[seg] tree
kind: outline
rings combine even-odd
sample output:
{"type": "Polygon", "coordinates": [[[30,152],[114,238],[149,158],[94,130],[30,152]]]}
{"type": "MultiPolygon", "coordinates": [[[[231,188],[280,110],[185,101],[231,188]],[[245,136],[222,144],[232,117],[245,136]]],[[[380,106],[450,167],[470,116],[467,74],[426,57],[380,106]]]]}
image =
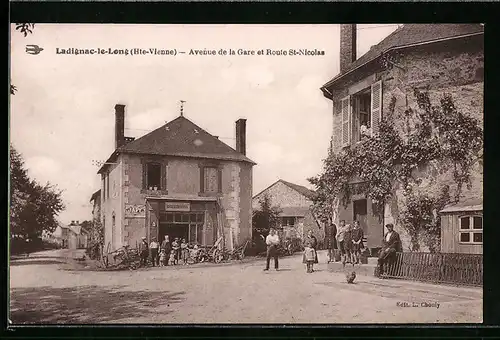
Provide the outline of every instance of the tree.
{"type": "MultiPolygon", "coordinates": [[[[16,26],[16,30],[20,31],[24,36],[25,37],[27,37],[28,34],[32,34],[35,24],[25,23],[17,23],[16,26]]],[[[15,85],[11,84],[10,87],[10,93],[11,95],[15,95],[17,88],[15,85]]]]}
{"type": "Polygon", "coordinates": [[[11,245],[13,249],[29,241],[35,244],[40,241],[43,232],[51,233],[54,232],[58,225],[56,217],[65,208],[61,196],[62,192],[49,183],[42,185],[33,180],[29,179],[22,157],[11,144],[10,149],[10,219],[11,245]]]}
{"type": "Polygon", "coordinates": [[[253,212],[252,221],[252,226],[254,234],[261,235],[268,235],[270,228],[277,228],[280,224],[280,217],[281,209],[276,206],[272,206],[272,202],[268,195],[264,195],[259,201],[260,209],[253,212]]]}
{"type": "Polygon", "coordinates": [[[104,229],[99,219],[95,219],[92,221],[84,221],[81,227],[86,229],[88,233],[88,243],[86,252],[88,256],[92,259],[99,259],[101,250],[104,245],[104,229]]]}

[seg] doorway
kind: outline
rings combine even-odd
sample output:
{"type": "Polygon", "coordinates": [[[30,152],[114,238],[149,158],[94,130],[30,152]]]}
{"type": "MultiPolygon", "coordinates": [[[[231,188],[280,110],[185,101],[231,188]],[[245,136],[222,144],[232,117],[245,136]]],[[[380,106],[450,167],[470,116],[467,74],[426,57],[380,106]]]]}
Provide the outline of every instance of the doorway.
{"type": "Polygon", "coordinates": [[[203,244],[204,240],[203,229],[205,220],[204,216],[204,212],[162,212],[160,215],[158,234],[159,240],[163,240],[165,235],[168,235],[171,241],[177,237],[180,239],[184,239],[191,244],[203,244]]]}
{"type": "Polygon", "coordinates": [[[187,224],[176,224],[164,223],[160,223],[159,234],[159,238],[160,242],[163,240],[165,235],[169,236],[170,241],[172,241],[176,238],[179,238],[180,240],[184,239],[188,240],[189,230],[189,225],[187,224]]]}
{"type": "Polygon", "coordinates": [[[355,220],[359,221],[361,227],[366,238],[368,232],[367,217],[367,200],[365,199],[360,199],[362,200],[357,200],[353,201],[353,221],[355,220]]]}

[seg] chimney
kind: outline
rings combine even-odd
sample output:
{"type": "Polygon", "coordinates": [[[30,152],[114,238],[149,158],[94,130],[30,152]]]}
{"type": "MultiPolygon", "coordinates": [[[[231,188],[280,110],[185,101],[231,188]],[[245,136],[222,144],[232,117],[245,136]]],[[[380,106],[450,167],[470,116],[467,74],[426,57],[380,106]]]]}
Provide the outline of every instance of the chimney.
{"type": "Polygon", "coordinates": [[[73,219],[71,222],[71,225],[74,225],[75,221],[73,219]]]}
{"type": "Polygon", "coordinates": [[[356,49],[357,45],[356,38],[356,24],[341,24],[340,31],[340,72],[344,73],[348,68],[356,59],[356,49]]]}
{"type": "Polygon", "coordinates": [[[79,225],[79,221],[77,219],[76,224],[77,225],[79,225]]]}
{"type": "Polygon", "coordinates": [[[125,105],[120,104],[116,104],[115,107],[115,149],[119,148],[125,144],[124,131],[125,105]]]}
{"type": "Polygon", "coordinates": [[[240,119],[236,121],[236,151],[244,155],[246,155],[246,119],[240,119]]]}

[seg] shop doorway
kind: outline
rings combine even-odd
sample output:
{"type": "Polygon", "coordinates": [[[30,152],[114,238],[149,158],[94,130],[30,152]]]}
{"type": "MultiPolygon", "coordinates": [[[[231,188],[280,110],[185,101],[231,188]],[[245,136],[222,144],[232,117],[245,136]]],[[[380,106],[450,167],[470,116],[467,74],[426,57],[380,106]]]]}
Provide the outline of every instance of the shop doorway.
{"type": "Polygon", "coordinates": [[[165,235],[168,235],[170,240],[172,241],[176,238],[179,238],[180,240],[184,239],[188,240],[189,234],[189,224],[178,224],[160,223],[159,234],[159,240],[161,241],[163,240],[165,235]]]}
{"type": "Polygon", "coordinates": [[[171,241],[177,237],[180,239],[186,239],[187,242],[191,244],[197,244],[202,245],[204,241],[203,235],[204,217],[204,212],[162,212],[160,215],[158,234],[159,239],[163,240],[165,235],[168,235],[171,241]]]}

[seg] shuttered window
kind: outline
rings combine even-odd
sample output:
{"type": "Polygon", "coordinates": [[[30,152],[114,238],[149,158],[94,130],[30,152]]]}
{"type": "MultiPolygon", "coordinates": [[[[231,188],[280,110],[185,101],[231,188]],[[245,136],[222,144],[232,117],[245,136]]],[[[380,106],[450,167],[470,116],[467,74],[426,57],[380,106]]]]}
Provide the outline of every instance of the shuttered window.
{"type": "Polygon", "coordinates": [[[204,170],[204,192],[208,192],[206,193],[213,192],[219,192],[218,185],[218,170],[217,168],[209,167],[205,167],[204,170]]]}
{"type": "Polygon", "coordinates": [[[382,117],[382,81],[378,81],[371,86],[371,131],[373,137],[379,133],[379,128],[382,117]]]}
{"type": "Polygon", "coordinates": [[[168,165],[167,161],[159,162],[143,160],[143,171],[142,175],[143,175],[142,181],[143,185],[143,189],[148,190],[163,190],[167,191],[167,175],[168,165]]]}
{"type": "Polygon", "coordinates": [[[351,119],[352,113],[350,99],[350,95],[341,100],[341,115],[342,121],[341,119],[342,128],[341,135],[342,147],[348,146],[350,144],[351,136],[351,119]]]}
{"type": "Polygon", "coordinates": [[[222,193],[222,169],[215,165],[209,164],[211,165],[200,165],[200,193],[222,193]]]}

